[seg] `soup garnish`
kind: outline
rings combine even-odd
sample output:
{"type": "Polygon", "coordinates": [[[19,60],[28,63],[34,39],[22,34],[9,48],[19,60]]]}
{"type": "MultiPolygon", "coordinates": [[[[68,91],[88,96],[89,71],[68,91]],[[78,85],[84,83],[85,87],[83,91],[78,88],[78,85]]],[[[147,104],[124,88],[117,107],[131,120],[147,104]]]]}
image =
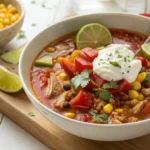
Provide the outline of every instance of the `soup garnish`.
{"type": "Polygon", "coordinates": [[[100,24],[94,23],[83,26],[78,32],[74,32],[62,37],[51,43],[47,47],[42,50],[35,60],[31,68],[31,83],[37,99],[50,109],[66,117],[85,122],[108,124],[118,124],[134,122],[150,118],[150,102],[149,98],[150,94],[150,63],[147,58],[142,55],[135,57],[135,52],[140,49],[142,44],[144,43],[148,36],[138,33],[121,29],[108,29],[100,24]],[[98,29],[104,30],[98,33],[98,29]],[[92,44],[95,40],[97,44],[92,44]],[[105,40],[105,34],[107,38],[105,40]]]}

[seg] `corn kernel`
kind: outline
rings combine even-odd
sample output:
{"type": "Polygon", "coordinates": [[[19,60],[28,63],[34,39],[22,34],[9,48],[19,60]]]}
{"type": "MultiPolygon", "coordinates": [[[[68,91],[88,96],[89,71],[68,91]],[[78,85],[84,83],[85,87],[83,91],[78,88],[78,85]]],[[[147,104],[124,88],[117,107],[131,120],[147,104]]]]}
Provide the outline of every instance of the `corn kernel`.
{"type": "Polygon", "coordinates": [[[18,20],[17,19],[17,18],[14,14],[11,18],[11,22],[13,23],[18,20]]]}
{"type": "Polygon", "coordinates": [[[146,72],[141,72],[143,73],[139,73],[136,80],[140,82],[141,83],[145,80],[146,76],[146,72]]]}
{"type": "Polygon", "coordinates": [[[5,24],[3,25],[10,25],[10,20],[7,18],[5,18],[3,23],[5,24]]]}
{"type": "Polygon", "coordinates": [[[10,13],[6,13],[5,16],[7,18],[11,18],[12,16],[12,14],[10,13]]]}
{"type": "Polygon", "coordinates": [[[63,72],[59,74],[58,77],[59,79],[64,81],[68,79],[68,75],[64,72],[63,72]]]}
{"type": "Polygon", "coordinates": [[[6,8],[2,8],[1,11],[2,12],[6,13],[7,11],[7,9],[6,8]]]}
{"type": "Polygon", "coordinates": [[[65,113],[64,116],[70,118],[74,118],[75,117],[75,113],[70,113],[72,112],[68,113],[65,113]]]}
{"type": "Polygon", "coordinates": [[[3,29],[4,27],[2,23],[0,23],[0,29],[3,29]]]}
{"type": "Polygon", "coordinates": [[[130,99],[135,99],[139,97],[139,93],[135,90],[131,90],[128,92],[129,98],[130,99]]]}
{"type": "Polygon", "coordinates": [[[48,52],[55,52],[56,50],[56,48],[54,47],[47,47],[46,50],[48,52]]]}
{"type": "Polygon", "coordinates": [[[11,4],[8,4],[7,7],[9,9],[13,7],[15,7],[11,4]]]}
{"type": "Polygon", "coordinates": [[[61,63],[63,58],[64,57],[58,57],[57,60],[57,62],[61,63]]]}
{"type": "Polygon", "coordinates": [[[5,14],[4,13],[0,13],[0,18],[5,18],[5,14]]]}
{"type": "Polygon", "coordinates": [[[119,113],[120,113],[120,114],[124,112],[124,109],[120,108],[115,109],[115,111],[119,113]]]}
{"type": "Polygon", "coordinates": [[[137,99],[133,99],[130,101],[132,106],[136,106],[134,105],[138,104],[139,101],[137,99]]]}
{"type": "Polygon", "coordinates": [[[132,89],[135,90],[140,90],[141,88],[141,83],[139,81],[135,81],[131,83],[132,89]]]}
{"type": "Polygon", "coordinates": [[[14,7],[10,8],[8,8],[8,12],[11,13],[16,13],[17,11],[18,10],[14,7]]]}
{"type": "Polygon", "coordinates": [[[15,14],[17,21],[20,17],[20,14],[16,13],[18,14],[15,14]]]}
{"type": "Polygon", "coordinates": [[[4,19],[2,18],[0,18],[0,23],[3,23],[4,19]]]}
{"type": "Polygon", "coordinates": [[[78,50],[77,50],[73,51],[73,53],[71,54],[71,58],[74,60],[79,54],[80,51],[78,50]]]}
{"type": "Polygon", "coordinates": [[[143,94],[141,93],[140,92],[138,99],[140,101],[144,100],[145,98],[143,94]]]}
{"type": "Polygon", "coordinates": [[[106,104],[103,108],[103,111],[108,114],[110,114],[112,112],[113,108],[114,107],[110,104],[106,104]]]}
{"type": "Polygon", "coordinates": [[[5,8],[5,4],[0,4],[0,8],[5,8]]]}

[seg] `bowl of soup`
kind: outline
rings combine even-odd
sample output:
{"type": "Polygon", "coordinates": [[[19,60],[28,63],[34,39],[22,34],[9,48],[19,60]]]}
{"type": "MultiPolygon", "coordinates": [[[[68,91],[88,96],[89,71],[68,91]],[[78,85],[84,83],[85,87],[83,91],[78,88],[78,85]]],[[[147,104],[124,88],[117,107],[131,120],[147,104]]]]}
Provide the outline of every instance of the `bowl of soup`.
{"type": "Polygon", "coordinates": [[[53,25],[44,30],[31,40],[22,52],[19,65],[19,72],[24,89],[30,100],[34,105],[47,119],[66,131],[75,135],[88,139],[106,141],[117,141],[135,138],[150,133],[149,125],[150,123],[150,102],[149,98],[150,94],[150,87],[149,83],[150,77],[150,70],[149,55],[143,49],[142,53],[136,53],[141,49],[149,46],[142,46],[147,39],[150,33],[150,19],[138,15],[117,13],[98,13],[74,17],[69,19],[64,20],[53,25]]]}

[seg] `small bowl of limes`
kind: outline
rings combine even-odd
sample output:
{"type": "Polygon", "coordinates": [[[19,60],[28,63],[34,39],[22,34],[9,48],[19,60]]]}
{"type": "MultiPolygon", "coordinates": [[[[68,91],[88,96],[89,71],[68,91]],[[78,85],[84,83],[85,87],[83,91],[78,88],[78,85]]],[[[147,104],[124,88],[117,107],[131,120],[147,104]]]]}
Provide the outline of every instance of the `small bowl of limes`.
{"type": "Polygon", "coordinates": [[[22,26],[24,20],[25,12],[25,8],[23,4],[20,0],[0,0],[0,47],[4,46],[5,45],[16,36],[16,35],[20,30],[22,26]]]}

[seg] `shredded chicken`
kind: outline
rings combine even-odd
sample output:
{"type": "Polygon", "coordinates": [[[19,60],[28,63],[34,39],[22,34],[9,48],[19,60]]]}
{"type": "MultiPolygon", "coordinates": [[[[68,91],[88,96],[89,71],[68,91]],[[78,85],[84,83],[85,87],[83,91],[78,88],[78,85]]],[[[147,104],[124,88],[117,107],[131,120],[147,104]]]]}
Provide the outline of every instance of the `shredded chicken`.
{"type": "Polygon", "coordinates": [[[127,117],[123,114],[120,114],[116,112],[112,112],[112,113],[109,120],[109,124],[120,124],[124,122],[125,122],[126,118],[127,117]]]}
{"type": "Polygon", "coordinates": [[[135,114],[136,114],[140,113],[146,104],[147,102],[147,100],[143,100],[145,101],[142,101],[137,104],[132,108],[132,112],[135,114]]]}
{"type": "Polygon", "coordinates": [[[133,116],[132,116],[128,118],[128,122],[137,122],[139,119],[133,116]]]}
{"type": "Polygon", "coordinates": [[[63,89],[60,84],[57,78],[56,77],[55,73],[51,72],[50,75],[50,79],[49,86],[47,92],[47,97],[51,98],[49,97],[53,96],[57,96],[63,92],[63,89]]]}
{"type": "Polygon", "coordinates": [[[145,95],[143,96],[150,96],[150,88],[142,88],[141,92],[143,92],[141,93],[145,95]]]}

